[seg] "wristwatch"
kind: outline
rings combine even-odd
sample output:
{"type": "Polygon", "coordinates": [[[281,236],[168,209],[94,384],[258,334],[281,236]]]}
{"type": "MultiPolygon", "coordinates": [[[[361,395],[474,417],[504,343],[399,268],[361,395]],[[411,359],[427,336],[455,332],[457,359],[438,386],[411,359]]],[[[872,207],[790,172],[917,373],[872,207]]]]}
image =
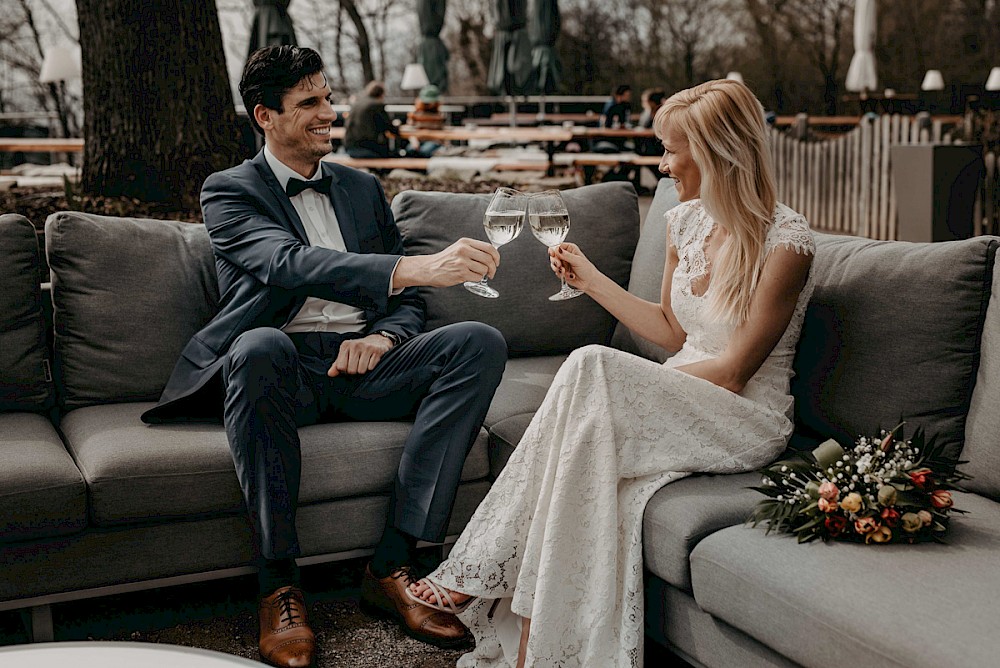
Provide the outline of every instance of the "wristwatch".
{"type": "Polygon", "coordinates": [[[399,345],[401,342],[401,338],[396,334],[392,332],[385,330],[378,330],[371,333],[382,336],[390,340],[394,347],[399,345]]]}

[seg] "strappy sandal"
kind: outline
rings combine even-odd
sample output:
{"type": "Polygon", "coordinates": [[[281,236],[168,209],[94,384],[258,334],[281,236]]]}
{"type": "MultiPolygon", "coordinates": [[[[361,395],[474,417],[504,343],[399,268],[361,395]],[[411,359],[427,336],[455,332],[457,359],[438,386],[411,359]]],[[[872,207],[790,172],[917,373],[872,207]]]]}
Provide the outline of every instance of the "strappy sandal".
{"type": "Polygon", "coordinates": [[[426,578],[417,581],[417,584],[423,584],[432,591],[438,602],[436,603],[426,600],[414,594],[408,586],[405,590],[406,596],[415,602],[430,608],[453,615],[459,614],[469,607],[475,600],[476,597],[470,597],[461,604],[456,604],[447,589],[426,578]]]}

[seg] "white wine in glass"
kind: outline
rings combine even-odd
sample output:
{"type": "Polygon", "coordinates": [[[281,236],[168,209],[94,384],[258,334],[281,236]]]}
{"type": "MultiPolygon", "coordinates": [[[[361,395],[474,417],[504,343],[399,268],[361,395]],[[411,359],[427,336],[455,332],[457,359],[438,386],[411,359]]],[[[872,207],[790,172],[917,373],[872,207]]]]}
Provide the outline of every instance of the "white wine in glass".
{"type": "MultiPolygon", "coordinates": [[[[529,196],[529,222],[532,232],[536,239],[549,248],[557,246],[563,242],[568,234],[570,227],[570,216],[558,190],[549,190],[529,196]]],[[[568,286],[564,279],[561,279],[561,290],[548,298],[553,301],[560,301],[569,299],[583,295],[583,291],[568,286]]]]}
{"type": "MultiPolygon", "coordinates": [[[[492,245],[497,248],[514,240],[519,234],[523,226],[527,205],[527,196],[519,191],[509,188],[499,188],[493,195],[484,217],[484,226],[487,237],[492,245]]],[[[478,282],[470,281],[463,283],[464,287],[471,292],[480,296],[488,298],[497,298],[500,294],[488,284],[486,275],[478,282]]]]}

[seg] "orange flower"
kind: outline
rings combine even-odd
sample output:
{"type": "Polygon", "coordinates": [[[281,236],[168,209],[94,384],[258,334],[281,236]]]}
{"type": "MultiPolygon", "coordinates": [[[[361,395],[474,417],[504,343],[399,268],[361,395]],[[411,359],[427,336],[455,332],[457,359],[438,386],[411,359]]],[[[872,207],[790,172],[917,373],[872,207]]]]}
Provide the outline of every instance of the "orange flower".
{"type": "Polygon", "coordinates": [[[852,492],[841,500],[841,507],[848,512],[856,512],[860,510],[863,504],[863,500],[860,494],[852,492]]]}
{"type": "Polygon", "coordinates": [[[894,508],[884,508],[881,513],[881,517],[884,525],[894,528],[898,525],[901,516],[898,510],[894,508]]]}
{"type": "Polygon", "coordinates": [[[838,508],[839,503],[835,500],[828,500],[825,498],[820,498],[818,501],[818,507],[821,512],[828,513],[835,512],[838,508]]]}
{"type": "Polygon", "coordinates": [[[870,542],[883,543],[890,541],[892,537],[892,532],[888,527],[883,525],[871,532],[866,537],[865,542],[868,543],[870,542]]]}
{"type": "Polygon", "coordinates": [[[951,508],[954,503],[950,492],[946,490],[935,490],[931,495],[930,501],[933,506],[938,509],[944,509],[951,508]]]}
{"type": "Polygon", "coordinates": [[[910,472],[909,476],[914,485],[919,488],[922,489],[929,484],[933,471],[928,468],[925,467],[917,469],[910,472]]]}
{"type": "Polygon", "coordinates": [[[855,520],[854,527],[856,532],[863,535],[871,533],[879,528],[879,520],[874,517],[862,517],[855,520]]]}
{"type": "Polygon", "coordinates": [[[922,520],[920,518],[917,514],[908,512],[903,514],[901,518],[903,528],[906,533],[915,533],[920,530],[923,526],[922,520]]]}
{"type": "Polygon", "coordinates": [[[819,486],[819,493],[820,497],[829,501],[836,501],[839,497],[840,492],[837,486],[831,482],[826,482],[819,486]]]}

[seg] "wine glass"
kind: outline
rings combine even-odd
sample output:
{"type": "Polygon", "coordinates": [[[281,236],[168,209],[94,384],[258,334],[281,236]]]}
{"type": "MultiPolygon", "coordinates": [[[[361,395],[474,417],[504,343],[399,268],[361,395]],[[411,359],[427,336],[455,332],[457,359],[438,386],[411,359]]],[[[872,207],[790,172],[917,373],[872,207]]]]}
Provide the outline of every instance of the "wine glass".
{"type": "MultiPolygon", "coordinates": [[[[522,228],[527,208],[527,198],[525,194],[510,188],[500,187],[493,195],[484,217],[484,227],[490,243],[496,248],[510,242],[518,236],[522,228]]],[[[486,275],[478,282],[470,281],[463,283],[464,287],[471,292],[480,296],[490,298],[497,298],[500,294],[488,284],[486,275]]]]}
{"type": "MultiPolygon", "coordinates": [[[[532,232],[536,239],[549,248],[556,247],[564,241],[569,231],[570,225],[570,217],[564,202],[558,190],[548,190],[529,196],[529,222],[532,232]]],[[[570,299],[585,294],[581,290],[568,286],[564,278],[561,278],[561,290],[548,298],[552,301],[558,301],[570,299]]]]}

